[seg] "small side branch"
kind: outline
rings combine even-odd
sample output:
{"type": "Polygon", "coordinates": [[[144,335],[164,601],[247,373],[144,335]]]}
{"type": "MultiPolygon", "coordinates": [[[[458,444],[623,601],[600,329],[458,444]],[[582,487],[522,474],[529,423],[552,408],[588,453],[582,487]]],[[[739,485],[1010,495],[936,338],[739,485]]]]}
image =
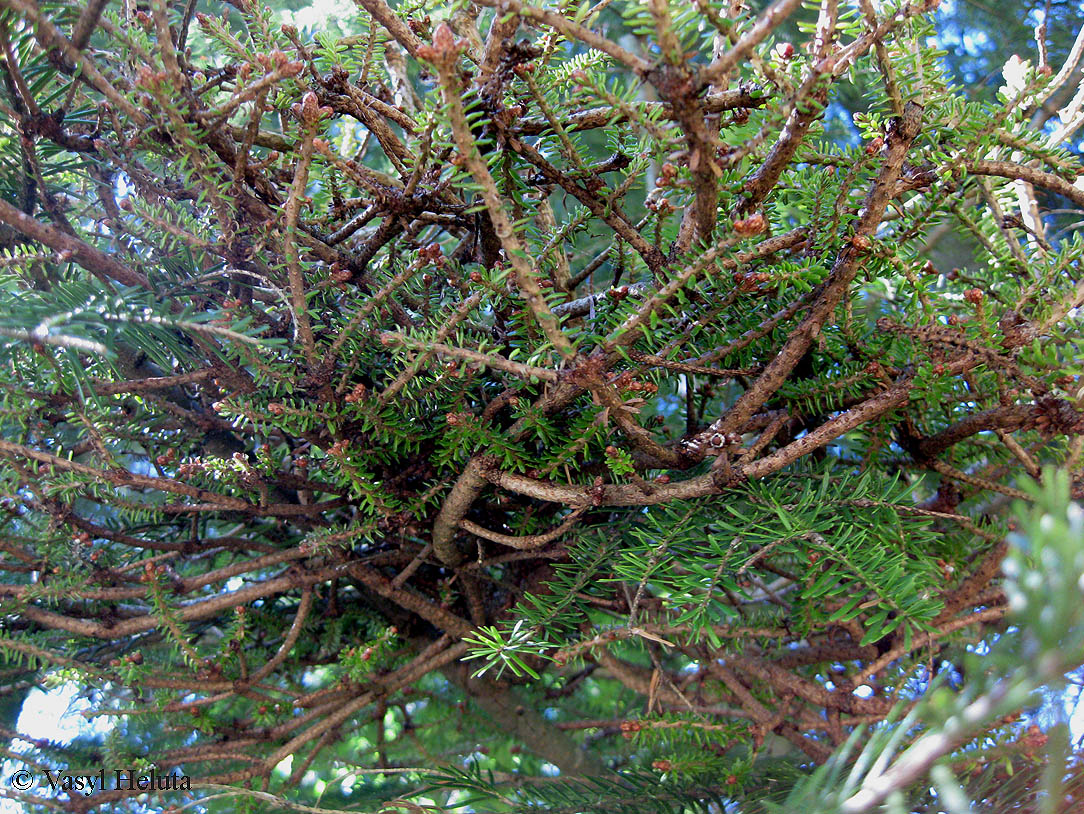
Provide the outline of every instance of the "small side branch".
{"type": "Polygon", "coordinates": [[[972,160],[963,162],[964,169],[974,174],[1000,177],[1012,180],[1021,180],[1062,196],[1068,199],[1078,206],[1084,208],[1084,191],[1058,175],[1020,164],[1002,161],[984,160],[972,160]]]}
{"type": "Polygon", "coordinates": [[[528,551],[538,549],[559,538],[575,525],[580,516],[585,512],[586,508],[582,507],[569,514],[561,524],[549,531],[541,534],[516,536],[497,533],[484,528],[475,523],[464,518],[459,524],[462,529],[481,538],[517,549],[528,551]]]}

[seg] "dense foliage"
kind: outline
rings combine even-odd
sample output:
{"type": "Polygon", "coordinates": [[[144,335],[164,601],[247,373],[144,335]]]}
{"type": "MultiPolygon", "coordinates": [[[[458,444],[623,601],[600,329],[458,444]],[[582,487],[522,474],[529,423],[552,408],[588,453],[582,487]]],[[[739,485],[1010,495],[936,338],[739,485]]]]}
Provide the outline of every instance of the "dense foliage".
{"type": "MultiPolygon", "coordinates": [[[[1075,804],[1081,783],[1063,725],[1044,732],[1016,713],[1084,660],[1084,528],[1072,499],[1084,496],[1081,341],[1083,167],[1074,144],[1084,120],[1083,33],[1036,31],[1036,57],[1010,59],[992,87],[955,87],[948,71],[971,69],[934,49],[933,1],[745,7],[741,2],[449,3],[357,1],[356,16],[311,32],[282,24],[257,0],[199,13],[194,2],[112,5],[0,0],[0,245],[1,650],[6,660],[3,730],[26,765],[74,772],[131,766],[188,775],[205,811],[263,810],[292,802],[329,810],[514,810],[597,811],[760,810],[775,802],[792,811],[965,810],[969,798],[993,807],[1075,804]],[[64,680],[84,687],[106,732],[62,744],[20,739],[14,722],[29,687],[64,680]]],[[[69,797],[41,789],[13,795],[30,804],[79,811],[185,805],[183,797],[118,788],[69,797]]]]}

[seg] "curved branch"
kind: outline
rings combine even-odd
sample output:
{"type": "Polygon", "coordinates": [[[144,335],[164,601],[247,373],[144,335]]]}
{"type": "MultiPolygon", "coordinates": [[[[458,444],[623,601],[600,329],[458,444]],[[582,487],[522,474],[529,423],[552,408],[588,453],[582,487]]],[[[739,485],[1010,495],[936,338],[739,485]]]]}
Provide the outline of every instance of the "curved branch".
{"type": "Polygon", "coordinates": [[[258,682],[270,675],[276,668],[286,660],[301,634],[304,624],[307,619],[313,603],[313,590],[310,588],[303,591],[299,605],[290,628],[287,634],[275,655],[251,676],[249,682],[258,682]]]}
{"type": "Polygon", "coordinates": [[[972,160],[963,162],[964,169],[974,174],[1000,177],[1012,180],[1021,180],[1043,188],[1067,198],[1084,209],[1084,191],[1060,176],[1031,167],[1010,162],[987,160],[972,160]]]}
{"type": "Polygon", "coordinates": [[[514,548],[527,551],[539,548],[557,539],[571,528],[586,510],[584,506],[573,511],[560,525],[549,531],[541,534],[518,536],[500,534],[484,528],[466,519],[460,521],[459,526],[466,531],[484,539],[514,548]]]}
{"type": "Polygon", "coordinates": [[[919,442],[916,450],[921,457],[933,458],[950,447],[969,437],[981,432],[999,429],[1012,431],[1022,428],[1034,419],[1036,409],[1034,405],[1010,405],[995,408],[968,416],[934,435],[919,442]]]}

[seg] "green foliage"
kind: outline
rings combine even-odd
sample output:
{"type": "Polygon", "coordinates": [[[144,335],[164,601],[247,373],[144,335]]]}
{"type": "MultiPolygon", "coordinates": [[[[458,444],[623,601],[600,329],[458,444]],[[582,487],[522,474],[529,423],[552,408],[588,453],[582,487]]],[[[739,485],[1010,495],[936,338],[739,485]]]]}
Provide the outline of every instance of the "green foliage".
{"type": "MultiPolygon", "coordinates": [[[[963,761],[942,760],[951,755],[971,757],[988,747],[986,729],[990,723],[1022,706],[1045,685],[1062,683],[1066,671],[1075,668],[1084,657],[1084,636],[1081,631],[1081,597],[1084,592],[1084,516],[1079,505],[1069,502],[1069,483],[1064,474],[1048,470],[1044,485],[1030,488],[1035,504],[1017,506],[1020,528],[1009,536],[1014,546],[1004,564],[1013,627],[998,636],[987,654],[971,654],[965,666],[979,676],[958,693],[943,685],[932,690],[900,720],[866,733],[857,730],[831,761],[798,784],[778,811],[806,810],[825,814],[869,809],[884,800],[887,812],[910,812],[929,791],[919,791],[908,797],[901,782],[892,783],[892,777],[917,778],[929,770],[941,805],[950,812],[965,812],[986,801],[970,796],[985,789],[987,777],[959,778],[952,769],[963,761]]],[[[1043,794],[1051,802],[1068,799],[1064,768],[1070,764],[1065,723],[1052,732],[1055,742],[1039,763],[1042,773],[1041,785],[1028,790],[1028,796],[1043,794]]]]}

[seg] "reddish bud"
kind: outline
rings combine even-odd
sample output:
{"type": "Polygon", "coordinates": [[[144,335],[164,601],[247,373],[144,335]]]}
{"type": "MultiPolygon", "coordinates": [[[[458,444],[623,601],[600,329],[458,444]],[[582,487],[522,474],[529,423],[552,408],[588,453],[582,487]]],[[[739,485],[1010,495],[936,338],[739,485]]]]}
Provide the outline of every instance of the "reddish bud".
{"type": "Polygon", "coordinates": [[[291,110],[305,125],[311,128],[316,126],[322,118],[330,117],[334,112],[332,108],[325,106],[320,106],[318,98],[314,92],[308,91],[304,96],[301,103],[292,105],[291,110]]]}
{"type": "Polygon", "coordinates": [[[763,214],[759,213],[754,214],[742,220],[737,221],[733,224],[733,228],[736,234],[743,237],[755,235],[764,231],[767,226],[767,221],[763,214]]]}
{"type": "Polygon", "coordinates": [[[457,42],[451,29],[446,22],[442,22],[437,26],[432,39],[432,62],[450,62],[456,59],[462,47],[462,43],[457,42]]]}
{"type": "Polygon", "coordinates": [[[779,59],[784,60],[789,60],[793,58],[795,54],[795,47],[789,42],[781,42],[776,45],[773,50],[774,55],[779,59]]]}

